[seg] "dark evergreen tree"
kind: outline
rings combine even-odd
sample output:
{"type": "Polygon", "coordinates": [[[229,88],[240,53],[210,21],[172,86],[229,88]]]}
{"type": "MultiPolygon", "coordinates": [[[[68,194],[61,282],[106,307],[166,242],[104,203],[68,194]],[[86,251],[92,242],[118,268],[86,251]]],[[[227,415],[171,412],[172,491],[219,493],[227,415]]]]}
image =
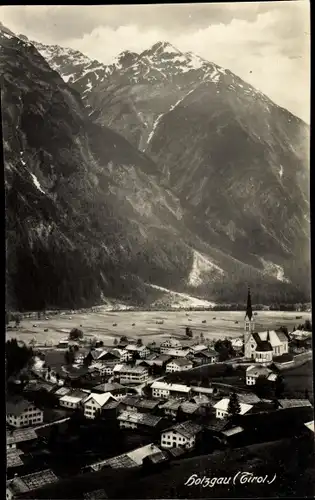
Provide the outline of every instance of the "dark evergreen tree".
{"type": "Polygon", "coordinates": [[[228,406],[228,415],[229,417],[233,417],[239,414],[241,410],[241,409],[238,397],[236,393],[234,392],[233,392],[230,397],[230,398],[228,406]]]}

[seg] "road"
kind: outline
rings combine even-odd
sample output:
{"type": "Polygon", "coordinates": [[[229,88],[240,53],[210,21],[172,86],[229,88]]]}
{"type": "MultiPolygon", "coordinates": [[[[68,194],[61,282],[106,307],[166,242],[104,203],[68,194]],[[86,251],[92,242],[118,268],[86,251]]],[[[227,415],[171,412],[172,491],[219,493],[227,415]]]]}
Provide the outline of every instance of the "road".
{"type": "Polygon", "coordinates": [[[51,422],[45,423],[47,424],[42,424],[38,426],[32,428],[35,430],[35,431],[39,429],[40,429],[54,425],[62,423],[67,421],[70,420],[70,417],[66,417],[66,418],[61,419],[51,422]]]}

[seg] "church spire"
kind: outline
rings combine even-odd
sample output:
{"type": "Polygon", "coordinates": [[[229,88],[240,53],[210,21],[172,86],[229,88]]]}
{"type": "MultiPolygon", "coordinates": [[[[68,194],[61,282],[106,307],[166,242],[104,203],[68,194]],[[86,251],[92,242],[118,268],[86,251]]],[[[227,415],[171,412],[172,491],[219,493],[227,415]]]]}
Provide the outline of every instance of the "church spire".
{"type": "Polygon", "coordinates": [[[248,288],[247,304],[245,318],[248,318],[251,322],[253,315],[251,300],[250,288],[248,288]]]}

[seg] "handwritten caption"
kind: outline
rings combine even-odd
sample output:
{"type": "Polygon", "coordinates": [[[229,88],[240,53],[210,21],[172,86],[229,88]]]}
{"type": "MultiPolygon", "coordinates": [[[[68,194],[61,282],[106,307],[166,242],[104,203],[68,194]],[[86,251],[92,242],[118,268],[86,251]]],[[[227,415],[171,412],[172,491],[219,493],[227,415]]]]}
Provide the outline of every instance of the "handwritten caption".
{"type": "Polygon", "coordinates": [[[194,474],[186,481],[185,486],[191,487],[194,486],[200,486],[205,488],[209,487],[211,488],[217,485],[226,485],[249,484],[272,484],[276,478],[276,474],[272,477],[267,475],[263,476],[256,476],[250,472],[246,472],[238,471],[234,476],[226,477],[205,477],[207,476],[200,477],[196,474],[194,474]]]}

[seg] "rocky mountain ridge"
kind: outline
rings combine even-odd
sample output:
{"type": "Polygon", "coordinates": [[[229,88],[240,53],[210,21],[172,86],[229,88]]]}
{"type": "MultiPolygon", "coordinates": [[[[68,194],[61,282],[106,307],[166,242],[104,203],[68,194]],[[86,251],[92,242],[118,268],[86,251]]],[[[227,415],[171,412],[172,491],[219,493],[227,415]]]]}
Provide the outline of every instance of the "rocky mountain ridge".
{"type": "MultiPolygon", "coordinates": [[[[300,269],[307,261],[307,227],[301,230],[302,215],[307,215],[307,193],[296,187],[297,182],[307,186],[307,169],[298,168],[293,176],[294,161],[304,164],[303,152],[298,140],[292,142],[293,153],[287,146],[291,135],[281,134],[282,148],[290,159],[290,170],[283,161],[283,170],[291,179],[280,191],[279,182],[281,167],[268,163],[268,181],[262,179],[258,182],[270,189],[272,204],[292,190],[292,199],[284,216],[298,219],[280,238],[276,227],[271,227],[262,192],[250,192],[247,182],[255,175],[255,169],[250,173],[239,160],[233,165],[232,159],[213,162],[229,141],[229,136],[216,146],[220,149],[209,150],[208,164],[204,160],[205,145],[221,135],[226,116],[248,134],[242,137],[233,129],[235,136],[243,146],[249,142],[260,143],[256,129],[249,135],[245,114],[237,119],[229,117],[227,108],[220,116],[221,101],[214,110],[222,125],[209,128],[208,102],[214,103],[213,93],[219,83],[223,85],[222,97],[230,104],[223,79],[237,77],[212,65],[205,82],[203,66],[192,69],[195,76],[180,84],[176,75],[170,75],[169,82],[132,83],[118,75],[120,64],[130,76],[140,67],[137,54],[127,53],[120,57],[106,83],[112,97],[104,100],[103,84],[93,88],[90,104],[79,91],[75,80],[70,87],[71,64],[78,62],[77,75],[88,61],[72,53],[72,63],[55,59],[54,72],[28,40],[1,31],[1,59],[4,108],[3,113],[8,219],[8,286],[10,298],[26,308],[96,303],[103,295],[128,298],[135,302],[148,303],[165,288],[213,300],[234,300],[248,283],[257,288],[259,302],[269,295],[295,301],[309,292],[303,281],[308,269],[300,269]],[[136,148],[135,133],[127,120],[138,116],[146,133],[138,132],[145,154],[136,148]],[[260,211],[249,217],[241,207],[246,192],[249,214],[253,198],[261,199],[260,211]],[[250,235],[256,226],[267,229],[258,234],[258,246],[250,235]],[[160,120],[156,119],[156,106],[163,105],[166,110],[160,120]],[[125,130],[129,142],[106,125],[125,130]],[[108,103],[105,108],[92,108],[93,99],[108,103]],[[302,242],[303,261],[296,250],[296,241],[302,242]],[[298,210],[293,209],[298,195],[302,198],[298,210]],[[150,115],[151,133],[143,123],[150,115]],[[128,111],[121,112],[126,98],[129,104],[128,111]],[[230,183],[238,168],[240,178],[230,183]],[[291,273],[292,263],[296,263],[295,275],[291,273]],[[112,110],[121,110],[120,119],[112,110]],[[178,157],[179,150],[188,156],[178,157]],[[66,74],[67,83],[59,77],[66,74]],[[132,94],[134,99],[132,107],[129,98],[132,94]],[[202,134],[197,127],[202,122],[202,134]],[[186,151],[191,141],[194,147],[186,151]]],[[[170,58],[182,56],[165,44],[160,44],[140,57],[157,61],[168,49],[170,58]]],[[[278,159],[279,136],[270,157],[278,159]]],[[[67,57],[66,53],[54,48],[50,51],[57,57],[67,57]]],[[[297,131],[296,119],[293,131],[297,131]]]]}

